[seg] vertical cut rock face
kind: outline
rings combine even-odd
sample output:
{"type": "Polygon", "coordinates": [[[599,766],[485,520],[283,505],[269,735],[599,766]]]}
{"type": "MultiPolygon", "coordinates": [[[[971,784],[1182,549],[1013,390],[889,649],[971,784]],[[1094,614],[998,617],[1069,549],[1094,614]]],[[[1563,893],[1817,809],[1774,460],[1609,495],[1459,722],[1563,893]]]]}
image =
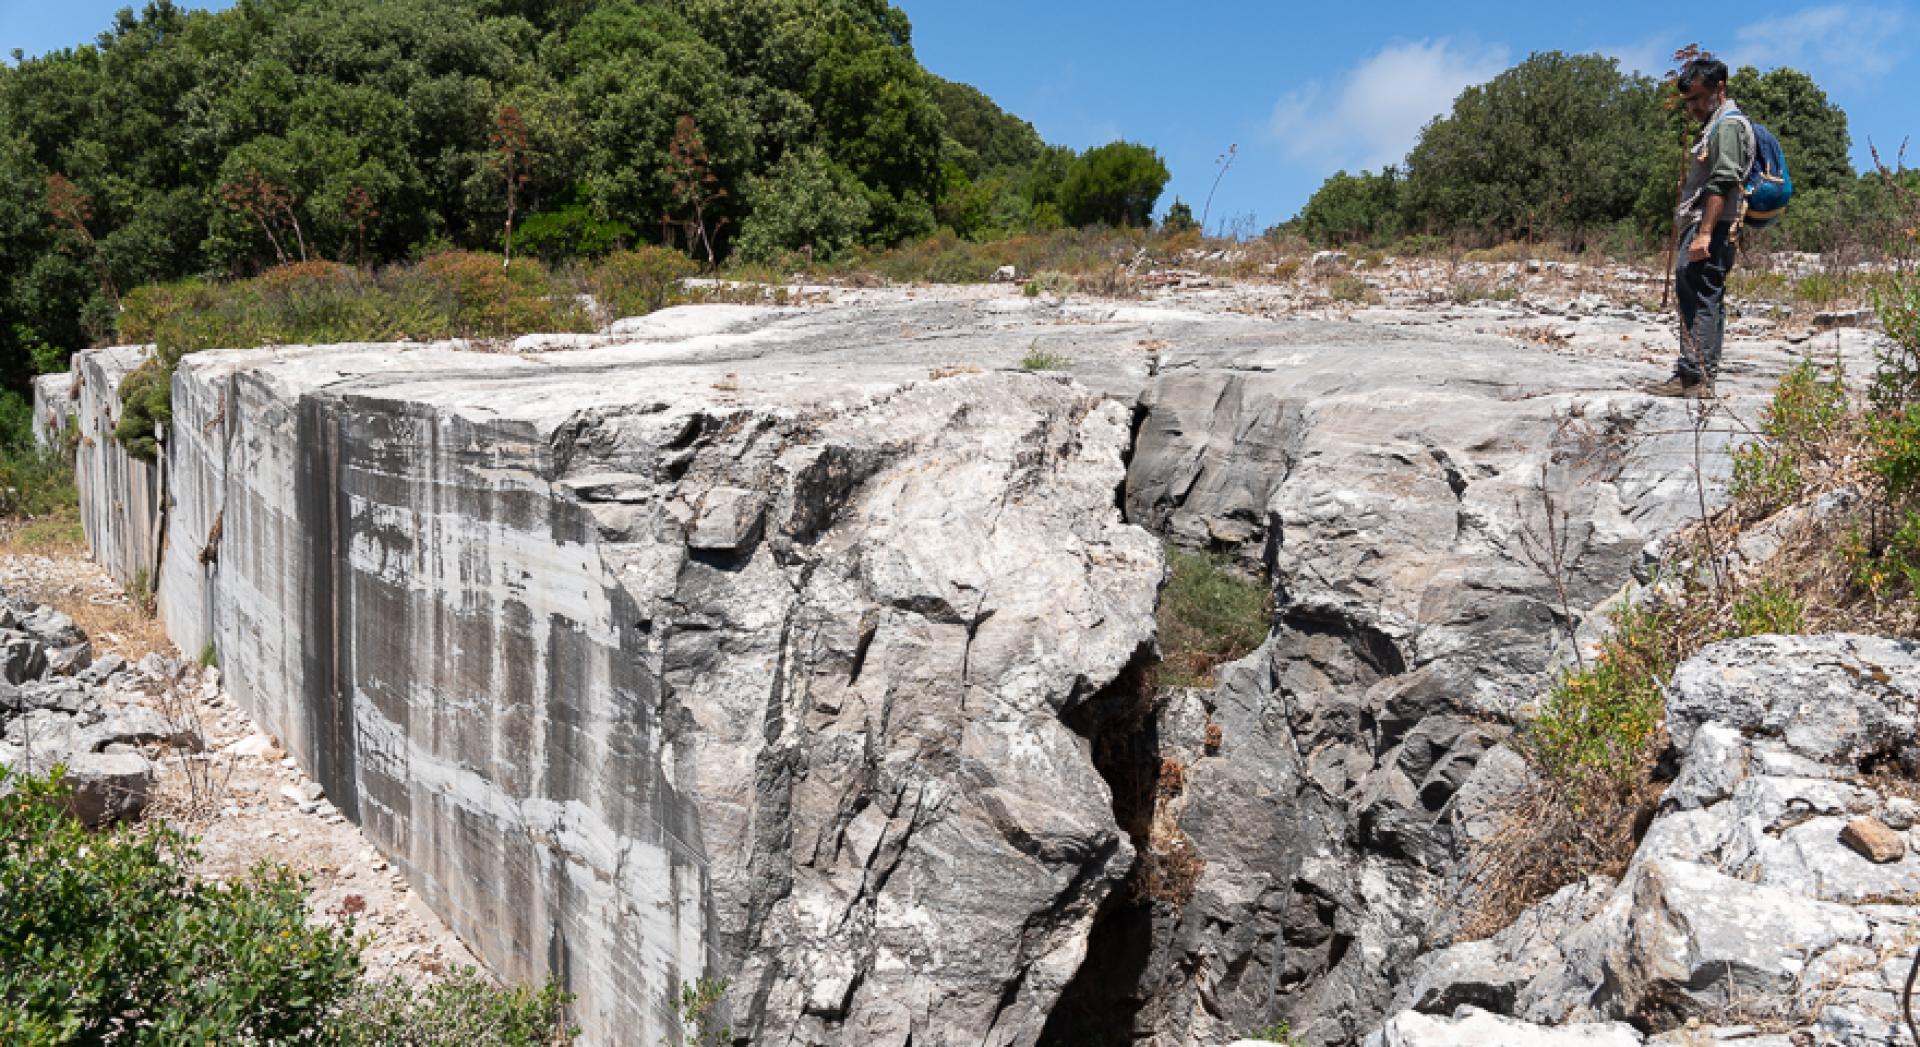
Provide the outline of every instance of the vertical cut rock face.
{"type": "Polygon", "coordinates": [[[31,380],[32,434],[36,447],[51,449],[57,446],[76,410],[69,393],[74,389],[74,377],[70,372],[36,376],[31,380]]]}
{"type": "Polygon", "coordinates": [[[514,358],[382,345],[210,353],[187,358],[175,381],[160,601],[169,630],[185,649],[215,648],[230,685],[488,963],[508,978],[563,977],[591,1043],[678,1042],[678,989],[703,976],[729,979],[722,1015],[741,1035],[782,1043],[1031,1043],[1082,959],[1095,912],[1134,859],[1082,737],[1062,722],[1152,648],[1159,543],[1120,519],[1129,409],[1060,380],[1013,372],[930,377],[926,364],[861,359],[804,336],[684,332],[685,316],[668,316],[683,341],[514,358]]]}
{"type": "Polygon", "coordinates": [[[76,448],[76,477],[84,526],[93,558],[126,585],[153,586],[162,534],[160,475],[152,464],[129,456],[118,443],[114,431],[123,411],[118,395],[120,383],[149,357],[149,348],[126,346],[83,352],[74,358],[78,395],[74,402],[78,441],[76,448]]]}

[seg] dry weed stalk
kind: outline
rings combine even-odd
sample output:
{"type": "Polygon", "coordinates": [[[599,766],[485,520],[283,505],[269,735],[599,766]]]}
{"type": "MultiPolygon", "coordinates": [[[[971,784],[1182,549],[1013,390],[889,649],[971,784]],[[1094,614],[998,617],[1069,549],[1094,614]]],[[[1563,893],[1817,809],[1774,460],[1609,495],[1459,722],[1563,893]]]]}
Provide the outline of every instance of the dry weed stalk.
{"type": "Polygon", "coordinates": [[[199,675],[182,673],[163,683],[152,697],[159,712],[171,722],[185,728],[199,743],[194,746],[179,747],[172,753],[180,769],[178,791],[167,798],[166,808],[169,820],[184,824],[204,820],[222,805],[227,797],[236,761],[234,754],[217,754],[206,751],[209,737],[205,720],[189,684],[199,675]]]}
{"type": "Polygon", "coordinates": [[[1625,872],[1636,846],[1638,833],[1658,801],[1662,788],[1650,781],[1655,752],[1664,747],[1664,738],[1648,752],[1639,780],[1629,785],[1601,776],[1574,783],[1544,782],[1514,798],[1496,814],[1496,832],[1470,856],[1463,883],[1464,914],[1455,936],[1458,941],[1483,939],[1507,927],[1529,907],[1567,884],[1595,874],[1617,878],[1625,872]]]}

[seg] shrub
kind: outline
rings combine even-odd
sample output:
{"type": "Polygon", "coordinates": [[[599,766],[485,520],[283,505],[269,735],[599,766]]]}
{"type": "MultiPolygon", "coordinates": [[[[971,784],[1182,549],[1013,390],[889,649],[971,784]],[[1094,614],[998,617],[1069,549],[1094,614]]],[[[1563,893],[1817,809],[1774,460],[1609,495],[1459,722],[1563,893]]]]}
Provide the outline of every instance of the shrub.
{"type": "Polygon", "coordinates": [[[1021,367],[1030,371],[1057,371],[1069,369],[1073,361],[1067,357],[1039,349],[1036,341],[1021,361],[1021,367]]]}
{"type": "Polygon", "coordinates": [[[1097,224],[1139,227],[1151,225],[1151,213],[1171,174],[1160,157],[1152,148],[1127,142],[1116,142],[1087,151],[1073,162],[1060,189],[1061,210],[1069,223],[1082,226],[1097,224]]]}
{"type": "Polygon", "coordinates": [[[59,451],[47,451],[29,447],[0,445],[0,517],[39,518],[77,507],[78,497],[71,456],[59,451]]]}
{"type": "Polygon", "coordinates": [[[789,251],[803,251],[823,261],[856,243],[869,220],[871,208],[856,176],[816,146],[789,152],[764,175],[748,178],[745,191],[751,213],[742,226],[735,253],[747,262],[770,262],[789,251]]]}
{"type": "Polygon", "coordinates": [[[1837,434],[1848,418],[1848,402],[1844,387],[1844,376],[1836,364],[1834,375],[1828,379],[1811,359],[1804,359],[1780,379],[1762,415],[1759,438],[1733,451],[1730,493],[1745,515],[1756,516],[1793,501],[1803,489],[1805,470],[1825,455],[1823,449],[1837,434]]]}
{"type": "Polygon", "coordinates": [[[1363,303],[1376,300],[1378,296],[1362,278],[1348,273],[1337,277],[1329,284],[1328,291],[1329,296],[1334,302],[1363,303]]]}
{"type": "Polygon", "coordinates": [[[1804,631],[1805,603],[1789,588],[1777,581],[1768,581],[1742,596],[1731,609],[1736,635],[1741,637],[1768,634],[1792,635],[1804,631]]]}
{"type": "Polygon", "coordinates": [[[552,984],[539,989],[499,989],[470,969],[420,991],[398,981],[360,982],[360,947],[349,916],[344,923],[309,920],[305,885],[287,870],[261,866],[227,885],[202,883],[188,873],[199,859],[188,840],[160,822],[90,831],[68,814],[62,778],[12,777],[0,767],[0,1042],[35,1044],[123,1042],[135,1044],[304,1042],[347,1047],[542,1047],[572,1042],[562,1011],[570,1000],[552,984]]]}
{"type": "Polygon", "coordinates": [[[417,989],[398,979],[361,982],[329,1016],[323,1041],[333,1047],[552,1047],[571,1043],[577,1033],[564,1018],[569,997],[552,983],[540,988],[499,988],[481,972],[463,967],[436,984],[417,989]]]}
{"type": "Polygon", "coordinates": [[[604,312],[615,317],[638,316],[657,311],[671,304],[680,291],[681,282],[698,272],[698,264],[680,252],[660,247],[645,246],[612,254],[591,269],[585,282],[604,312]]]}
{"type": "Polygon", "coordinates": [[[358,972],[357,948],[348,929],[308,924],[303,886],[287,872],[258,868],[247,878],[217,887],[193,880],[186,872],[196,858],[186,840],[161,824],[91,833],[62,809],[65,787],[57,776],[46,780],[10,778],[11,794],[0,798],[0,1040],[33,1043],[99,1042],[113,1037],[152,1043],[278,1042],[304,1037],[351,987],[358,972]]]}
{"type": "Polygon", "coordinates": [[[591,321],[572,290],[532,259],[504,269],[500,256],[448,251],[430,255],[417,265],[369,273],[326,262],[304,262],[274,268],[251,280],[220,283],[195,280],[142,287],[129,294],[118,325],[121,340],[154,344],[154,359],[123,383],[119,394],[126,408],[115,434],[133,455],[149,458],[155,453],[154,426],[170,421],[171,374],[183,356],[199,351],[263,346],[449,338],[499,339],[530,332],[590,330],[591,321]]]}
{"type": "Polygon", "coordinates": [[[551,210],[528,215],[515,231],[516,244],[523,254],[535,256],[551,264],[564,259],[600,257],[637,238],[635,230],[624,222],[600,219],[588,203],[570,202],[551,210]]]}
{"type": "Polygon", "coordinates": [[[1250,654],[1265,641],[1272,627],[1272,595],[1268,587],[1237,572],[1225,556],[1168,549],[1170,573],[1159,608],[1159,634],[1162,651],[1159,679],[1164,686],[1213,686],[1215,668],[1250,654]]]}
{"type": "Polygon", "coordinates": [[[450,334],[463,337],[502,338],[526,332],[584,330],[590,327],[573,296],[555,285],[545,267],[529,260],[514,268],[503,267],[500,257],[470,252],[447,252],[425,258],[419,268],[448,307],[450,334]]]}
{"type": "Polygon", "coordinates": [[[1678,616],[1665,607],[1629,607],[1614,614],[1613,628],[1589,666],[1563,674],[1550,691],[1536,717],[1525,727],[1524,745],[1538,767],[1553,778],[1576,783],[1591,776],[1626,781],[1640,771],[1665,712],[1663,688],[1678,660],[1673,646],[1678,616]]]}

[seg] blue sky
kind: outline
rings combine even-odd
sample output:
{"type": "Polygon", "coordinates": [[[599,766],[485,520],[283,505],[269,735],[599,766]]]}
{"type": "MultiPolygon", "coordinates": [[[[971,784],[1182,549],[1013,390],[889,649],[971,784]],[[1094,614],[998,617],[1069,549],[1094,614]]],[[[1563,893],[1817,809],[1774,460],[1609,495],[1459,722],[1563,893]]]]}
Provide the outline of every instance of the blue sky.
{"type": "MultiPolygon", "coordinates": [[[[1217,171],[1215,158],[1235,143],[1241,150],[1212,204],[1212,226],[1241,215],[1255,230],[1292,216],[1322,179],[1335,170],[1377,167],[1401,158],[1426,120],[1444,111],[1460,88],[1486,79],[1536,50],[1601,51],[1641,71],[1659,73],[1673,48],[1698,40],[1736,65],[1791,66],[1809,72],[1850,115],[1857,163],[1865,164],[1869,138],[1889,157],[1909,134],[1920,138],[1920,10],[1906,0],[1760,5],[1694,4],[1624,0],[1590,5],[1371,3],[1192,0],[1181,6],[1143,0],[893,0],[912,17],[921,62],[942,76],[972,83],[1033,123],[1048,140],[1084,149],[1120,138],[1151,144],[1165,157],[1174,177],[1163,207],[1177,194],[1201,210],[1217,171]],[[1745,8],[1757,14],[1744,22],[1728,16],[1745,8]]],[[[93,39],[123,3],[112,0],[0,0],[0,54],[17,47],[32,54],[93,39]]]]}

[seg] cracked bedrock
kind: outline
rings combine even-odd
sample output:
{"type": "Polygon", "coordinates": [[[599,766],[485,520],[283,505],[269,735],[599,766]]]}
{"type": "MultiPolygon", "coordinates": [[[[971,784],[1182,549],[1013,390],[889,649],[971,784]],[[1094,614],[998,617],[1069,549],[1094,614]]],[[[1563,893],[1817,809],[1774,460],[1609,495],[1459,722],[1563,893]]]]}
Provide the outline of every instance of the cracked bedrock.
{"type": "MultiPolygon", "coordinates": [[[[703,976],[727,980],[720,1017],[753,1043],[1069,1043],[1077,1029],[1170,1043],[1211,1043],[1283,1018],[1314,1043],[1349,1042],[1379,1020],[1406,965],[1443,922],[1470,798],[1497,790],[1503,727],[1565,643],[1557,614],[1599,603],[1653,539],[1691,510],[1696,456],[1684,406],[1620,392],[1642,378],[1630,365],[1490,337],[1125,306],[894,297],[805,310],[697,307],[659,313],[598,348],[493,355],[432,346],[301,347],[195,354],[180,367],[163,471],[136,474],[164,521],[102,495],[129,470],[111,439],[120,349],[76,368],[90,539],[123,575],[150,568],[166,628],[184,650],[217,649],[229,683],[497,973],[565,980],[590,1043],[653,1043],[680,1038],[679,989],[703,976]],[[1211,690],[1161,694],[1147,725],[1150,755],[1190,767],[1175,818],[1205,864],[1185,905],[1144,902],[1130,886],[1138,855],[1095,758],[1105,733],[1143,730],[1125,710],[1154,644],[1161,538],[1231,554],[1277,588],[1273,636],[1211,690]],[[1544,482],[1570,553],[1564,601],[1524,554],[1544,482]],[[1020,370],[1034,344],[1073,361],[1071,378],[1020,370]]],[[[1722,384],[1753,403],[1782,355],[1722,384]]],[[[1707,433],[1705,471],[1712,482],[1723,434],[1707,433]]]]}

